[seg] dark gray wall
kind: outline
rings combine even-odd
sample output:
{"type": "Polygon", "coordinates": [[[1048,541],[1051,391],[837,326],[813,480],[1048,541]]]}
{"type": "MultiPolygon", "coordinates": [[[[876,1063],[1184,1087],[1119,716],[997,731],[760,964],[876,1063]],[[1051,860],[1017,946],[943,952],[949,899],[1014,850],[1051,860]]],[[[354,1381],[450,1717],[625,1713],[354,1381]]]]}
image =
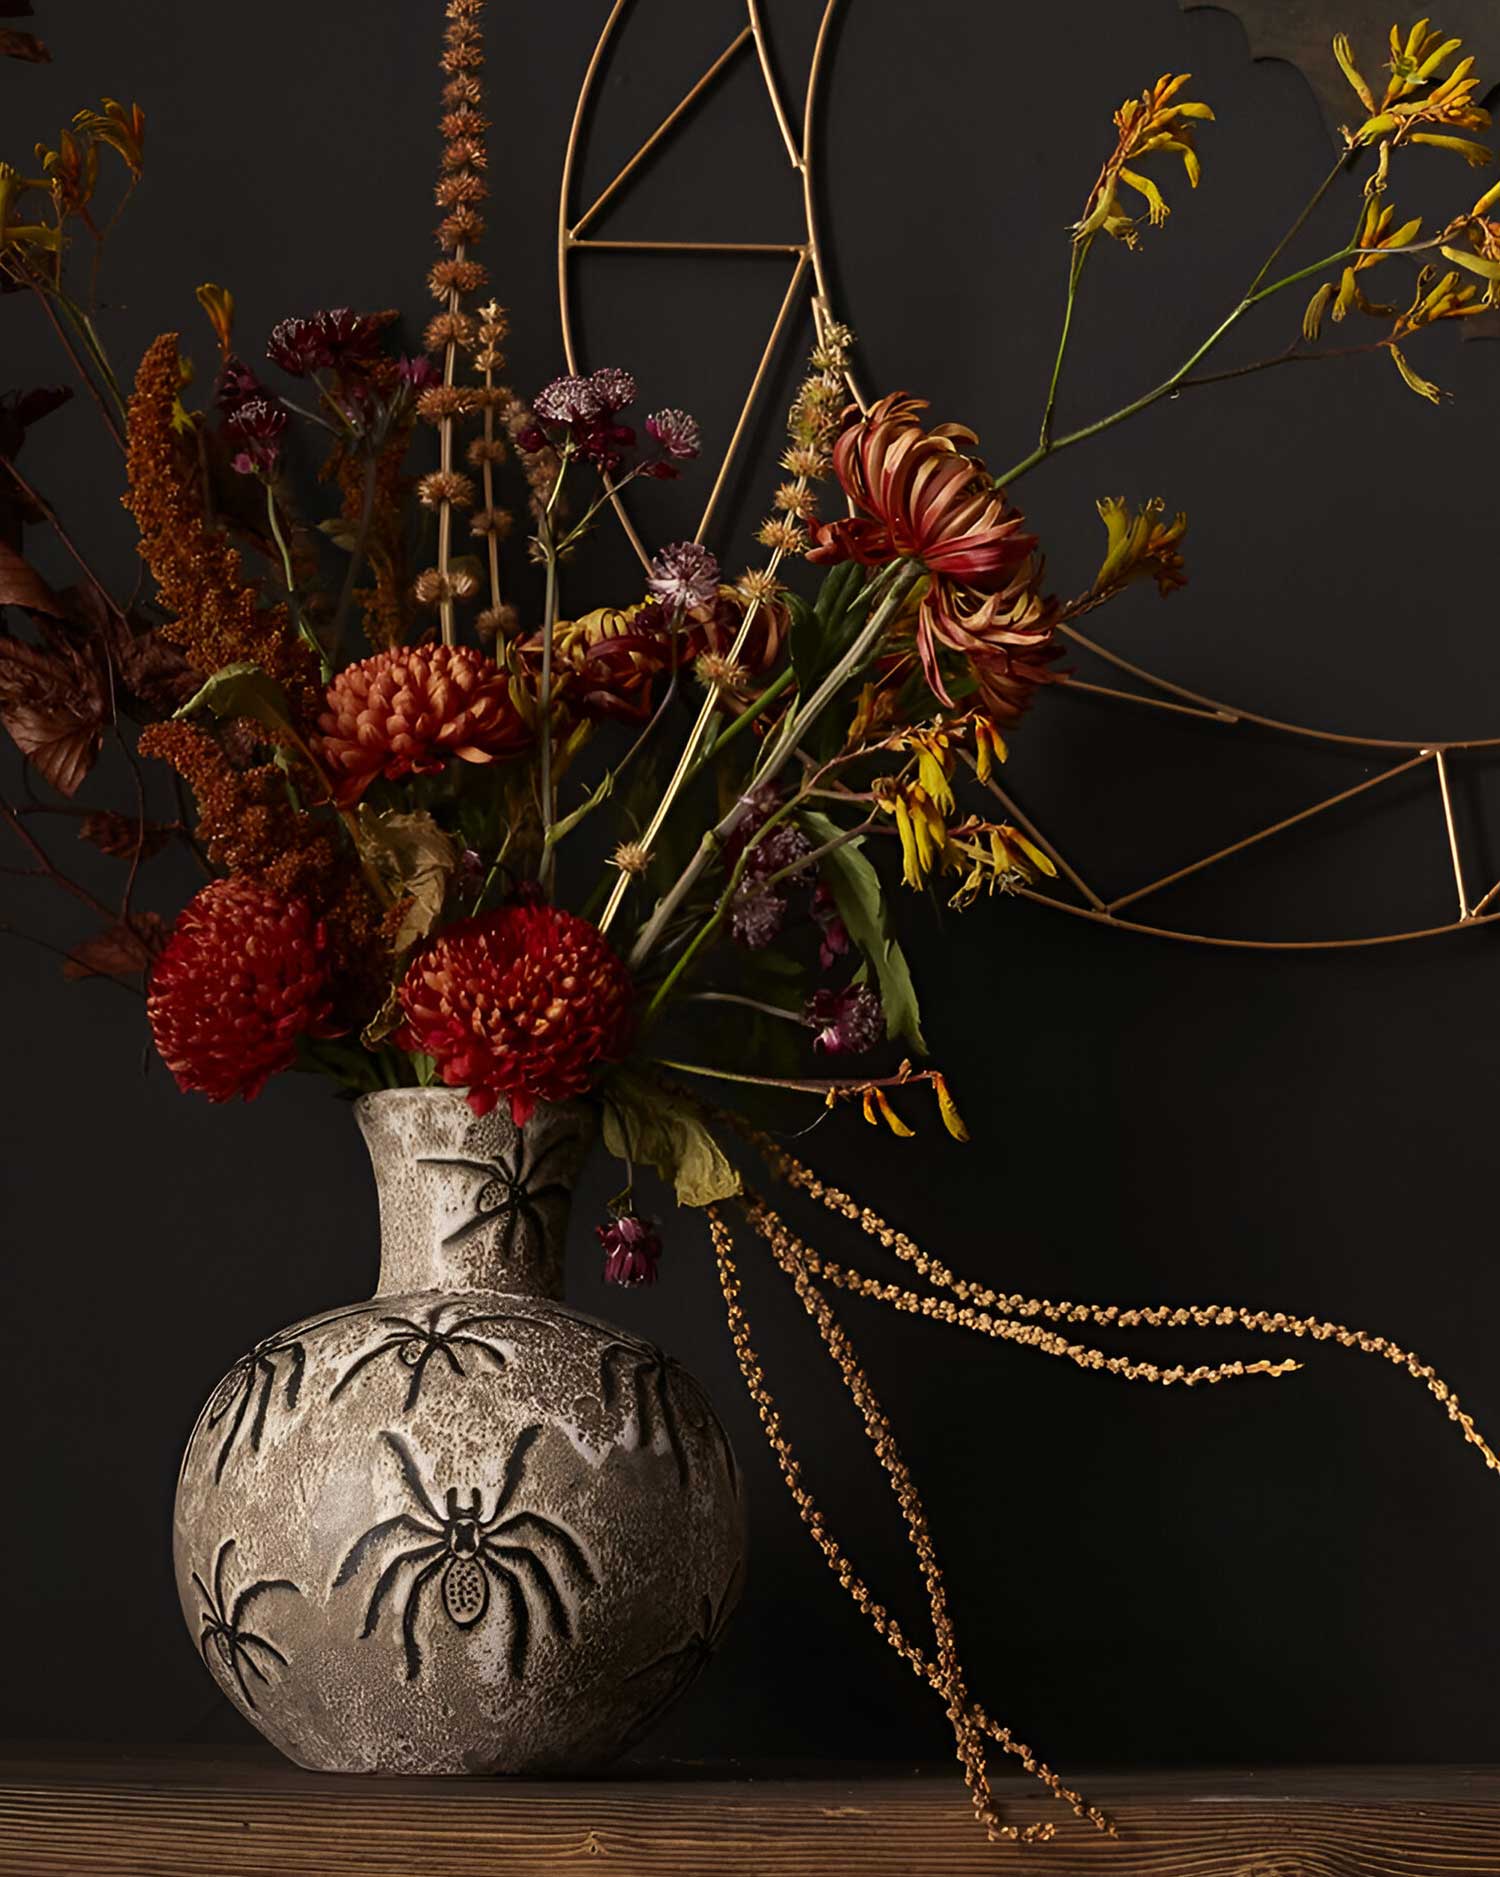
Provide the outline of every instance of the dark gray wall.
{"type": "MultiPolygon", "coordinates": [[[[972,1123],[976,1144],[878,1142],[850,1117],[821,1129],[808,1153],[963,1271],[1049,1296],[1242,1301],[1366,1322],[1420,1349],[1497,1432],[1493,1170],[1496,957],[1489,935],[1330,955],[1215,952],[1106,933],[1015,902],[933,922],[914,901],[901,909],[927,993],[929,1038],[972,1123]]],[[[853,1304],[846,1314],[928,1499],[976,1689],[1054,1761],[1497,1758],[1492,1584],[1500,1521],[1496,1486],[1416,1386],[1378,1362],[1319,1348],[1299,1378],[1162,1394],[853,1304]]],[[[3,1190],[6,1660],[0,1726],[17,1737],[229,1739],[240,1725],[201,1672],[174,1606],[166,1557],[175,1460],[200,1399],[254,1337],[369,1286],[375,1259],[373,1201],[349,1117],[316,1083],[287,1077],[243,1111],[180,1098],[147,1054],[139,1007],[110,987],[65,987],[48,955],[13,944],[4,954],[8,1033],[3,1190]]],[[[1159,378],[1228,305],[1330,159],[1329,136],[1299,75],[1251,60],[1234,19],[1157,0],[1012,8],[851,0],[830,77],[824,210],[843,308],[862,334],[865,382],[917,390],[978,427],[997,466],[1026,449],[1051,352],[1067,239],[1123,94],[1167,69],[1187,68],[1222,120],[1203,135],[1206,181],[1138,255],[1100,254],[1065,403],[1082,420],[1159,378]]],[[[1191,510],[1191,587],[1165,607],[1135,593],[1100,632],[1186,681],[1299,720],[1384,735],[1500,734],[1491,447],[1500,346],[1439,338],[1421,357],[1459,401],[1440,413],[1410,397],[1383,360],[1295,368],[1183,398],[1019,485],[1064,590],[1085,583],[1097,558],[1096,494],[1161,492],[1191,510]]],[[[6,154],[16,156],[98,93],[141,100],[151,117],[149,179],[113,243],[109,329],[122,361],[171,324],[210,357],[191,289],[206,278],[233,286],[247,345],[280,314],[343,301],[425,316],[436,3],[91,4],[38,10],[56,65],[0,72],[6,154]]],[[[659,1735],[666,1753],[939,1756],[942,1718],[842,1599],[794,1518],[732,1370],[704,1233],[675,1218],[659,1289],[604,1294],[587,1226],[610,1178],[601,1166],[581,1202],[572,1296],[662,1340],[709,1384],[747,1465],[754,1522],[754,1589],[720,1662],[659,1735]]],[[[1017,784],[1105,886],[1144,877],[1371,769],[1060,699],[1046,699],[1019,741],[1017,784]]],[[[533,386],[558,368],[552,241],[556,182],[570,108],[603,5],[494,7],[496,289],[516,309],[515,380],[533,386]]],[[[1396,788],[1380,811],[1315,833],[1182,902],[1182,916],[1232,933],[1333,934],[1446,919],[1449,889],[1432,799],[1396,788]]],[[[722,435],[779,287],[758,263],[650,267],[591,261],[584,324],[589,360],[620,360],[722,435]]],[[[877,1473],[800,1314],[747,1252],[752,1313],[816,1489],[877,1591],[918,1626],[921,1601],[877,1473]]],[[[781,239],[795,205],[748,71],[616,218],[613,232],[781,239]]],[[[609,74],[588,176],[600,180],[731,30],[731,0],[638,0],[638,25],[609,74]]],[[[26,460],[108,569],[130,567],[116,478],[81,402],[39,432],[26,460]]],[[[55,375],[34,307],[2,302],[7,383],[55,375]]],[[[78,935],[59,908],[5,880],[18,917],[57,940],[78,935]]],[[[1141,1338],[1158,1359],[1220,1360],[1244,1340],[1141,1338]]],[[[1301,311],[1293,293],[1231,358],[1279,350],[1301,311]]],[[[1476,764],[1459,797],[1477,843],[1489,782],[1476,764]]],[[[690,492],[651,491],[662,530],[689,523],[690,492]]],[[[1469,186],[1435,157],[1403,198],[1469,186]]],[[[629,567],[609,545],[586,579],[601,598],[629,567]]],[[[169,914],[192,885],[162,868],[149,891],[169,914]]],[[[1308,257],[1338,245],[1348,199],[1309,238],[1308,257]]],[[[775,425],[739,493],[753,515],[775,425]]],[[[789,52],[805,43],[805,7],[783,6],[789,52]]]]}

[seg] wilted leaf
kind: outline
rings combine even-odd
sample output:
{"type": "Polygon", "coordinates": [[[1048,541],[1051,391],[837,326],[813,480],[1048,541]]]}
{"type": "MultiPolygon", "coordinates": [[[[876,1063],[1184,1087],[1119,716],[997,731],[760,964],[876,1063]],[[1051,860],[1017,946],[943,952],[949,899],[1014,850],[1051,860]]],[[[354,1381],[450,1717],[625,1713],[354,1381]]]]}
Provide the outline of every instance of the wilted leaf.
{"type": "MultiPolygon", "coordinates": [[[[888,1036],[907,1038],[921,1053],[926,1053],[915,989],[904,954],[891,932],[888,911],[877,872],[857,842],[849,842],[825,855],[818,866],[853,942],[868,959],[875,972],[885,1015],[888,1036]]],[[[819,846],[836,839],[843,831],[829,817],[807,810],[799,817],[819,846]]]]}
{"type": "Polygon", "coordinates": [[[282,688],[257,665],[251,662],[236,662],[222,668],[206,680],[198,691],[173,714],[178,718],[186,718],[205,708],[219,718],[248,717],[270,728],[283,729],[291,725],[291,711],[282,688]]]}
{"type": "Polygon", "coordinates": [[[607,1150],[625,1162],[647,1164],[674,1187],[679,1204],[700,1208],[741,1192],[741,1178],[710,1133],[699,1110],[686,1095],[664,1089],[629,1071],[618,1070],[609,1078],[604,1090],[603,1140],[607,1150]]]}
{"type": "Polygon", "coordinates": [[[0,397],[0,454],[13,459],[19,451],[29,427],[69,401],[73,394],[68,386],[54,385],[9,392],[0,397]]]}
{"type": "Polygon", "coordinates": [[[161,824],[145,821],[111,810],[104,810],[86,814],[79,826],[79,838],[89,842],[106,855],[123,859],[148,858],[161,850],[171,838],[173,830],[161,824]]]}
{"type": "Polygon", "coordinates": [[[441,916],[451,877],[459,861],[459,848],[427,812],[381,813],[362,803],[356,820],[361,851],[398,902],[404,902],[402,919],[393,943],[398,955],[426,937],[441,916]]]}
{"type": "Polygon", "coordinates": [[[50,51],[41,40],[31,33],[7,28],[0,28],[0,55],[37,63],[50,62],[51,56],[50,51]]]}
{"type": "Polygon", "coordinates": [[[107,703],[98,666],[78,651],[44,649],[12,638],[0,637],[0,719],[16,744],[51,786],[68,796],[74,794],[98,755],[107,716],[107,703]]]}
{"type": "Polygon", "coordinates": [[[139,912],[72,948],[63,967],[64,976],[74,981],[99,976],[128,980],[146,972],[165,943],[167,928],[159,916],[150,912],[139,912]]]}
{"type": "Polygon", "coordinates": [[[63,605],[43,579],[16,549],[0,540],[0,606],[13,605],[54,617],[63,617],[63,605]]]}

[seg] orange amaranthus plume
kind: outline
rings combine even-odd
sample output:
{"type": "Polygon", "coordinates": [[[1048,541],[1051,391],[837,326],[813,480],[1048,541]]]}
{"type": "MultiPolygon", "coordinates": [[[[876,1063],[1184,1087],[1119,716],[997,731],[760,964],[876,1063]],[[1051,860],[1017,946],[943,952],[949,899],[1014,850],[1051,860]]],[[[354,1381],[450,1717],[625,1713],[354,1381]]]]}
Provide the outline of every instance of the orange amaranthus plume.
{"type": "Polygon", "coordinates": [[[994,485],[982,461],[962,448],[977,441],[974,431],[953,423],[925,431],[918,416],[925,402],[893,393],[845,428],[834,449],[834,471],[857,514],[816,526],[809,559],[823,564],[850,559],[876,566],[904,557],[920,561],[928,577],[920,598],[915,629],[918,654],[930,689],[945,705],[954,704],[939,665],[940,646],[965,655],[990,713],[1005,720],[1019,716],[1054,656],[1055,607],[1037,592],[1041,569],[1034,537],[1024,532],[1024,518],[994,485]]]}

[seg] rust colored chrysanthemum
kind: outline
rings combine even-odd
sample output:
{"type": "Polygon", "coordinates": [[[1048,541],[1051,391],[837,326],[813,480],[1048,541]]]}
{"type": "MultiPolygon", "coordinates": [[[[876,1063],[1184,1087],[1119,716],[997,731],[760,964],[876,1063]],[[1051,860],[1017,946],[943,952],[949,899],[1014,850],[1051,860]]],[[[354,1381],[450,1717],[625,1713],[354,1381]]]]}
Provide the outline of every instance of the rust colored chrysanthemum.
{"type": "Polygon", "coordinates": [[[632,1034],[632,983],[626,968],[597,928],[582,918],[542,902],[518,902],[450,926],[420,952],[409,967],[398,992],[405,1020],[398,1039],[402,1047],[432,1056],[446,1086],[466,1089],[469,1106],[482,1116],[504,1095],[516,1125],[524,1125],[538,1101],[562,1101],[585,1092],[600,1067],[622,1059],[632,1034]]]}
{"type": "Polygon", "coordinates": [[[1013,663],[1037,672],[1052,653],[1053,611],[1036,593],[1035,538],[1024,531],[1024,519],[992,482],[981,461],[961,447],[977,442],[974,432],[955,423],[924,430],[918,415],[926,403],[898,394],[884,398],[842,432],[834,451],[835,473],[858,514],[817,526],[809,559],[826,564],[851,559],[874,566],[907,556],[920,562],[929,575],[916,620],[917,650],[930,688],[945,705],[953,704],[939,668],[939,645],[967,656],[979,677],[999,681],[1013,663]]]}
{"type": "Polygon", "coordinates": [[[324,930],[306,905],[244,879],[224,879],[205,886],[181,913],[150,980],[148,1014],[156,1047],[181,1089],[219,1101],[255,1098],[270,1076],[293,1065],[298,1037],[331,1035],[328,959],[324,930]]]}
{"type": "Polygon", "coordinates": [[[320,718],[322,756],[336,779],[337,800],[345,804],[357,799],[378,775],[394,780],[412,773],[435,774],[453,757],[472,763],[487,763],[527,746],[531,736],[514,707],[504,673],[474,648],[437,646],[396,647],[342,670],[327,691],[327,708],[320,718]]]}

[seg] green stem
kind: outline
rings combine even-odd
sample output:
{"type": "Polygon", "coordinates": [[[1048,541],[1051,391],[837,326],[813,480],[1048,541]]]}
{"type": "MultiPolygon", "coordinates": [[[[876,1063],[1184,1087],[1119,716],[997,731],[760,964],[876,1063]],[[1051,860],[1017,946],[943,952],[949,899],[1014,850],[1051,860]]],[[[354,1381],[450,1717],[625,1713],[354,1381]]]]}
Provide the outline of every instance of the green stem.
{"type": "Polygon", "coordinates": [[[796,682],[795,670],[789,665],[766,688],[699,756],[691,775],[695,775],[711,762],[727,744],[758,717],[762,711],[796,682]]]}
{"type": "Polygon", "coordinates": [[[1280,241],[1267,257],[1246,291],[1246,297],[1254,294],[1282,254],[1301,231],[1333,185],[1346,168],[1358,159],[1359,151],[1341,153],[1330,172],[1309,200],[1280,241]]]}
{"type": "Polygon", "coordinates": [[[1074,244],[1062,325],[1046,402],[1039,430],[1038,445],[1044,449],[1050,444],[1054,416],[1080,280],[1095,236],[1091,234],[1074,244]]]}
{"type": "Polygon", "coordinates": [[[267,510],[270,528],[281,556],[288,604],[296,630],[318,657],[323,681],[326,685],[332,679],[332,666],[327,654],[304,618],[296,587],[289,548],[282,531],[272,485],[266,481],[267,510]]]}
{"type": "Polygon", "coordinates": [[[1043,460],[1079,442],[1100,433],[1137,414],[1169,395],[1203,358],[1211,352],[1247,312],[1276,293],[1315,274],[1322,273],[1360,251],[1356,246],[1346,245],[1339,250],[1275,282],[1246,295],[1179,368],[1151,390],[1107,416],[1038,447],[1003,474],[994,478],[995,487],[1009,486],[1043,460]]]}

